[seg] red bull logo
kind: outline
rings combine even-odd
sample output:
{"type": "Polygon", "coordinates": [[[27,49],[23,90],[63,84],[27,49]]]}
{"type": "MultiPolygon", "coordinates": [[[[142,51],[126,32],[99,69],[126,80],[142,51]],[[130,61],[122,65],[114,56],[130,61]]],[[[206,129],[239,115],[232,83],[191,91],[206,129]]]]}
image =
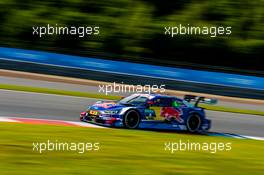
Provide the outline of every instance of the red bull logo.
{"type": "Polygon", "coordinates": [[[160,115],[166,119],[166,120],[170,121],[175,120],[179,122],[179,123],[183,123],[185,121],[180,117],[183,113],[182,110],[178,108],[170,107],[163,107],[161,110],[161,111],[160,115]]]}

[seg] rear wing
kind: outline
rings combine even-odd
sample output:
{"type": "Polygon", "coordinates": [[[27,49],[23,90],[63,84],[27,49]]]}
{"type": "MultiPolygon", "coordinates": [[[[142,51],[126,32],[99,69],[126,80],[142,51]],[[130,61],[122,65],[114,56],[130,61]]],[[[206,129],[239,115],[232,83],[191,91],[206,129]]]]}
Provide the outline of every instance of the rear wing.
{"type": "Polygon", "coordinates": [[[214,98],[210,98],[198,96],[192,95],[185,95],[184,97],[184,101],[185,100],[188,102],[193,102],[195,107],[197,107],[199,103],[201,103],[213,105],[217,103],[218,101],[218,100],[214,98]]]}

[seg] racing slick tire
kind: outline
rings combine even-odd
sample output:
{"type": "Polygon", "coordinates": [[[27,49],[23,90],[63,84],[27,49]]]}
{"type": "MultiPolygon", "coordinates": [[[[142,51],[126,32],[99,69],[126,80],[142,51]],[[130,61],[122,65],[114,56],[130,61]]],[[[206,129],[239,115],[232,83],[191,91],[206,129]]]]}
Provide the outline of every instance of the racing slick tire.
{"type": "Polygon", "coordinates": [[[196,133],[200,130],[201,124],[201,119],[199,115],[194,113],[195,114],[190,114],[187,119],[186,125],[187,127],[187,131],[192,133],[196,133]]]}
{"type": "Polygon", "coordinates": [[[139,124],[140,124],[140,120],[141,120],[139,112],[138,112],[135,110],[130,110],[128,111],[127,111],[123,117],[123,124],[125,128],[130,129],[134,129],[138,128],[139,124]]]}

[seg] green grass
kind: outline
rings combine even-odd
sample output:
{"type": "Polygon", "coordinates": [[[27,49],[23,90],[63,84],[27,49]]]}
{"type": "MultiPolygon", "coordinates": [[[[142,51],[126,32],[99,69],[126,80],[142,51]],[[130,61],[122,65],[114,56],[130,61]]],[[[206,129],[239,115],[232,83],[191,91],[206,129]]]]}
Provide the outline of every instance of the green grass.
{"type": "Polygon", "coordinates": [[[212,105],[200,104],[199,106],[204,108],[208,110],[218,111],[227,112],[237,113],[246,114],[250,114],[264,116],[264,111],[253,110],[243,109],[228,107],[220,106],[216,105],[212,105]]]}
{"type": "Polygon", "coordinates": [[[120,99],[120,96],[108,95],[101,94],[97,93],[92,93],[73,91],[62,90],[56,89],[45,88],[26,86],[15,85],[5,84],[0,84],[0,89],[11,90],[19,91],[32,92],[50,94],[63,95],[80,97],[84,97],[101,99],[116,100],[120,99]]]}
{"type": "Polygon", "coordinates": [[[82,174],[97,175],[105,174],[110,175],[126,174],[127,175],[142,175],[146,174],[150,175],[195,174],[217,174],[221,175],[226,174],[240,175],[245,174],[263,174],[264,168],[264,152],[263,141],[231,139],[231,138],[202,136],[171,133],[163,133],[147,131],[126,130],[112,129],[101,129],[39,125],[16,124],[0,123],[0,169],[1,175],[12,174],[41,175],[54,174],[58,175],[63,174],[74,174],[78,175],[82,174]],[[58,151],[41,153],[33,152],[32,142],[47,142],[47,140],[55,142],[100,142],[100,150],[95,152],[87,152],[83,154],[69,151],[62,152],[58,151]],[[164,150],[164,142],[179,142],[179,140],[192,142],[223,143],[231,143],[232,149],[229,151],[219,151],[214,154],[207,151],[186,151],[171,153],[164,150]]]}
{"type": "MultiPolygon", "coordinates": [[[[25,86],[14,85],[6,84],[0,84],[0,89],[10,90],[21,91],[30,92],[43,93],[50,94],[63,95],[80,97],[95,98],[99,99],[116,100],[120,99],[122,97],[115,95],[108,95],[96,93],[79,92],[75,91],[60,90],[56,89],[44,88],[35,87],[25,86]]],[[[210,105],[202,104],[201,107],[203,107],[208,110],[237,113],[246,114],[259,115],[264,116],[264,111],[260,111],[254,110],[243,109],[228,107],[221,106],[215,105],[210,105]]]]}

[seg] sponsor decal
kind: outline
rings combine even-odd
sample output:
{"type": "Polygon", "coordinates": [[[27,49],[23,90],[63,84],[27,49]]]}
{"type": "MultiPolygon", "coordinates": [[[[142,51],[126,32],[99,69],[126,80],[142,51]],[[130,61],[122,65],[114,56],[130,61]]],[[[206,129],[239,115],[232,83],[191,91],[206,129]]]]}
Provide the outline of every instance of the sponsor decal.
{"type": "Polygon", "coordinates": [[[174,120],[179,121],[177,122],[182,123],[185,121],[179,116],[183,115],[183,113],[181,109],[180,108],[168,107],[163,107],[162,106],[160,115],[165,118],[165,119],[169,121],[174,120]]]}

